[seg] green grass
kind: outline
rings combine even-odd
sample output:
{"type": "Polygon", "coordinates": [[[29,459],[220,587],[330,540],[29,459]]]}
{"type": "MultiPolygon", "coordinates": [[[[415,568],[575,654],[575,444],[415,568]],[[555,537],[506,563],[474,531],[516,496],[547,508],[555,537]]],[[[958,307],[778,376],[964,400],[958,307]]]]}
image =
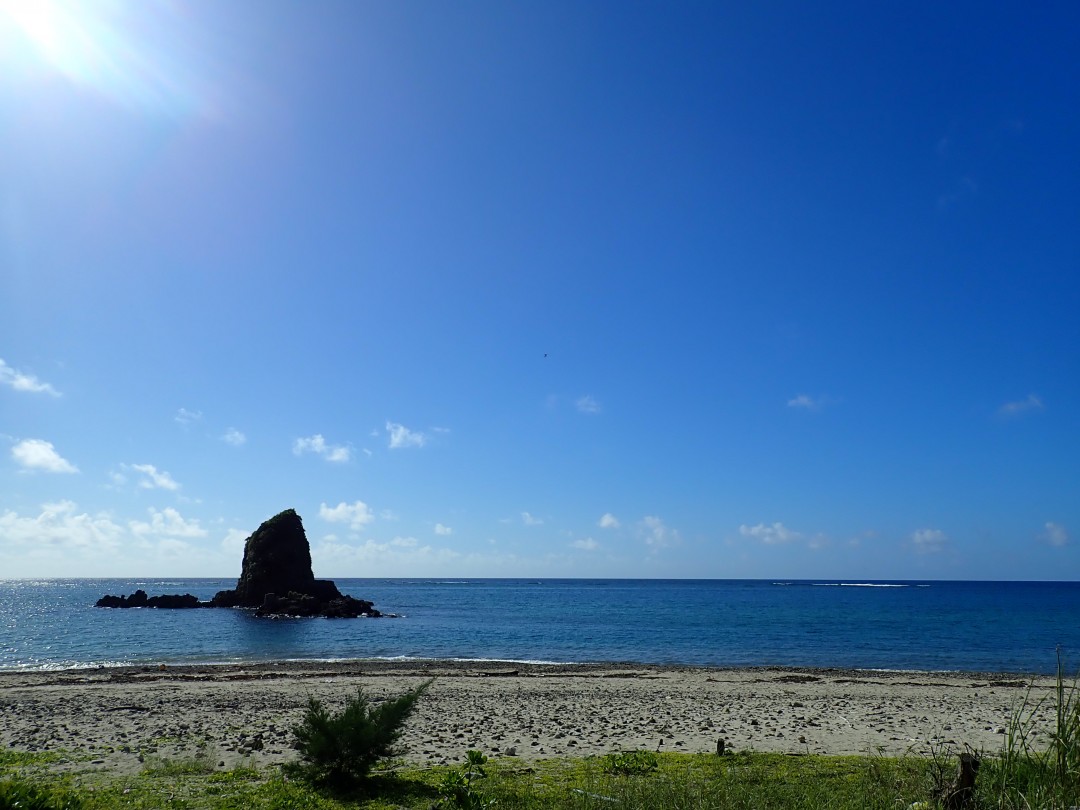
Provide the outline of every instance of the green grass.
{"type": "MultiPolygon", "coordinates": [[[[472,784],[479,806],[511,810],[594,810],[620,808],[679,810],[739,810],[753,808],[834,808],[838,810],[902,810],[917,802],[932,802],[935,786],[955,769],[955,757],[824,756],[742,752],[727,756],[620,752],[613,756],[550,760],[527,764],[512,757],[484,763],[485,777],[472,784]]],[[[59,775],[44,768],[58,756],[10,752],[0,752],[3,789],[31,791],[39,805],[12,805],[53,810],[237,810],[255,808],[302,810],[428,810],[439,803],[450,808],[444,786],[453,768],[378,768],[372,773],[362,794],[338,795],[285,776],[279,768],[260,771],[247,765],[230,770],[209,769],[201,758],[154,762],[137,775],[119,776],[92,770],[59,775]]],[[[1065,783],[1060,782],[1058,750],[1027,751],[1021,748],[984,757],[977,784],[976,809],[1044,808],[1061,810],[1080,805],[1080,780],[1065,760],[1065,783]]]]}
{"type": "MultiPolygon", "coordinates": [[[[476,784],[476,792],[488,806],[526,810],[546,808],[768,808],[894,808],[928,796],[928,761],[913,758],[900,760],[872,757],[819,757],[745,753],[732,756],[656,754],[656,767],[646,773],[613,773],[604,757],[546,761],[528,766],[511,759],[486,764],[487,777],[476,784]]],[[[294,808],[298,810],[430,808],[437,802],[449,768],[376,771],[366,786],[366,795],[341,796],[315,789],[300,780],[289,780],[276,771],[261,773],[249,768],[205,773],[184,760],[167,767],[157,765],[136,776],[112,778],[98,773],[63,777],[27,777],[26,783],[59,796],[75,796],[86,810],[111,810],[115,808],[237,810],[241,808],[294,808]]]]}

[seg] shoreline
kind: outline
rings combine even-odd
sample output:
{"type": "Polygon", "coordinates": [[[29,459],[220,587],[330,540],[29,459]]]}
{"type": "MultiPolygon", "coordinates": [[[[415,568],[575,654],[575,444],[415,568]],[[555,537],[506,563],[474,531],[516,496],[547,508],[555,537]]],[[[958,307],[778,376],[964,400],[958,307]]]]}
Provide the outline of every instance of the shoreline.
{"type": "MultiPolygon", "coordinates": [[[[185,758],[204,752],[219,769],[247,763],[263,768],[292,759],[291,730],[313,696],[335,710],[360,687],[373,701],[394,696],[432,677],[436,681],[418,704],[403,733],[404,761],[418,766],[459,762],[468,748],[528,762],[551,757],[577,757],[637,749],[711,754],[721,738],[729,749],[811,754],[929,755],[935,750],[973,748],[993,754],[1001,750],[1012,716],[1024,700],[1031,709],[1053,691],[1054,677],[997,673],[931,672],[775,667],[712,668],[628,663],[556,664],[484,661],[358,659],[349,661],[136,666],[37,671],[0,671],[0,747],[31,751],[63,750],[70,754],[51,767],[58,770],[105,769],[120,773],[138,772],[153,758],[185,758]]],[[[1053,710],[1045,701],[1033,715],[1037,745],[1049,740],[1053,710]]]]}
{"type": "Polygon", "coordinates": [[[910,669],[870,667],[824,666],[806,666],[782,664],[734,665],[706,665],[690,663],[657,663],[637,661],[563,661],[532,659],[390,657],[386,658],[306,658],[176,662],[167,660],[138,662],[93,662],[25,667],[0,667],[0,689],[5,678],[20,676],[42,676],[94,672],[148,672],[153,670],[179,674],[187,672],[287,670],[352,669],[360,666],[377,671],[422,667],[535,669],[549,671],[584,672],[597,669],[646,668],[655,670],[733,672],[783,672],[831,675],[839,673],[891,676],[898,675],[973,678],[988,680],[1008,679],[1041,680],[1056,677],[1053,671],[1031,671],[940,669],[910,669]]]}

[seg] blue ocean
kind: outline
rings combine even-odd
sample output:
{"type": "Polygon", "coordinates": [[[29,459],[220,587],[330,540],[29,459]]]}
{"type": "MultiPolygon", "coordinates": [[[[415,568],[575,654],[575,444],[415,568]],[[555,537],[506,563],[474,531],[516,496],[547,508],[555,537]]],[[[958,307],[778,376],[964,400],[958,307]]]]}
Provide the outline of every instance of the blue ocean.
{"type": "Polygon", "coordinates": [[[84,580],[0,580],[0,670],[33,670],[102,666],[358,659],[439,659],[571,662],[625,662],[733,667],[757,666],[1028,673],[1053,672],[1058,648],[1071,668],[1080,658],[1080,583],[968,582],[883,582],[700,580],[338,579],[341,592],[372,601],[393,619],[262,619],[241,610],[95,609],[94,602],[104,594],[129,594],[140,588],[150,594],[191,593],[204,600],[236,583],[234,579],[84,580]]]}

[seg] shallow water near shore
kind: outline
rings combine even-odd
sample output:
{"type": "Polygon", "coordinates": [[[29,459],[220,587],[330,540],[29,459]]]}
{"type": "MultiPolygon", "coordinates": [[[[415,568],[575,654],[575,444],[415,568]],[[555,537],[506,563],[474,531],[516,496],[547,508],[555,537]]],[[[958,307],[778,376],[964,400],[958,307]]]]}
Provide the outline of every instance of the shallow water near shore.
{"type": "Polygon", "coordinates": [[[150,594],[191,593],[204,600],[235,583],[235,579],[0,580],[0,668],[33,670],[120,665],[399,658],[565,662],[630,662],[725,667],[776,666],[938,671],[1048,673],[1056,667],[1055,649],[1062,648],[1068,672],[1080,658],[1080,583],[880,582],[720,580],[526,580],[338,579],[341,592],[373,601],[381,611],[400,615],[394,619],[259,619],[242,610],[97,609],[93,603],[104,594],[129,594],[141,587],[150,594]]]}

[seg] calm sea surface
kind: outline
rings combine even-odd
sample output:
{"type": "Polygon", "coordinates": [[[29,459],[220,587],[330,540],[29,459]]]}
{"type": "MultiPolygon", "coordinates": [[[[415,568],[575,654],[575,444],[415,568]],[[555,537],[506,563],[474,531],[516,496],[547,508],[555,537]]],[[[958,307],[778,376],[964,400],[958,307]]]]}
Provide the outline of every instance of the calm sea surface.
{"type": "Polygon", "coordinates": [[[191,592],[203,600],[235,584],[235,579],[111,580],[0,580],[0,669],[47,669],[79,666],[379,658],[483,659],[515,661],[671,663],[716,666],[788,666],[1038,673],[1053,671],[1059,646],[1072,672],[1080,658],[1080,583],[901,582],[846,583],[831,581],[495,580],[337,579],[341,592],[374,601],[378,608],[401,618],[372,620],[258,619],[240,610],[111,610],[92,607],[102,594],[130,594],[139,587],[151,594],[191,592]]]}

